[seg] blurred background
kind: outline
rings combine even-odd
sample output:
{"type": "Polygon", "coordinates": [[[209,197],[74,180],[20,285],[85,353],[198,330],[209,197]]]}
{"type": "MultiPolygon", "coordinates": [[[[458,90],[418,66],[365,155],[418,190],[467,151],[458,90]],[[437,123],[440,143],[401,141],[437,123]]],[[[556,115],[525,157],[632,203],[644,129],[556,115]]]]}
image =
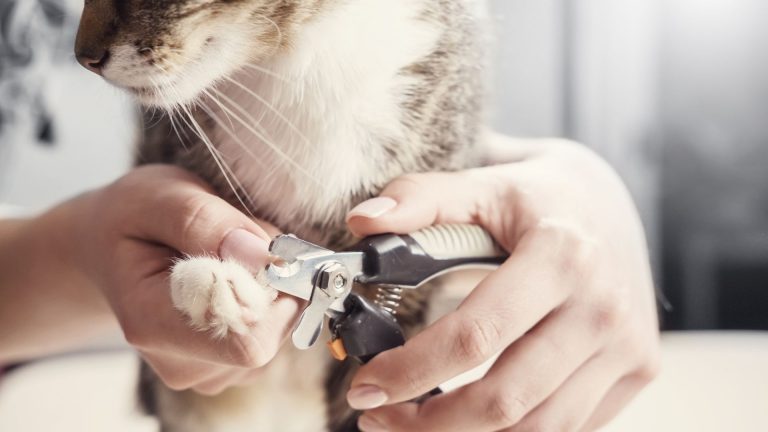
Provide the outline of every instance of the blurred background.
{"type": "Polygon", "coordinates": [[[495,124],[504,132],[515,135],[561,135],[581,141],[606,157],[625,179],[640,208],[649,237],[657,282],[668,302],[662,321],[664,329],[768,329],[768,26],[768,3],[763,0],[548,0],[528,1],[500,0],[493,3],[493,14],[499,33],[496,41],[495,124]]]}
{"type": "MultiPolygon", "coordinates": [[[[495,30],[493,53],[492,121],[498,129],[513,136],[564,136],[585,143],[607,158],[625,179],[640,209],[647,229],[657,283],[668,301],[662,317],[664,329],[768,329],[768,38],[768,2],[758,0],[492,0],[490,17],[495,30]]],[[[129,165],[134,133],[134,114],[130,100],[75,64],[71,51],[81,4],[78,0],[0,0],[0,201],[35,211],[119,176],[129,165]]]]}

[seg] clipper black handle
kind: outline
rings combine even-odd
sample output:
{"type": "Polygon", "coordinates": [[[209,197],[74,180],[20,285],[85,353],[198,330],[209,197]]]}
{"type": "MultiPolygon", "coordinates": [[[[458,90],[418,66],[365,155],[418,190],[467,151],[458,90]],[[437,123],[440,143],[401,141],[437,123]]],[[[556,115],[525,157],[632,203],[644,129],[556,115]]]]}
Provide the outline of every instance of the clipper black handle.
{"type": "MultiPolygon", "coordinates": [[[[405,339],[401,327],[391,315],[357,294],[351,293],[344,302],[346,313],[340,318],[330,320],[329,325],[334,338],[341,340],[347,355],[364,364],[368,362],[380,353],[404,345],[405,339]]],[[[442,394],[441,388],[436,388],[414,401],[421,402],[431,396],[442,394]]]]}
{"type": "Polygon", "coordinates": [[[381,352],[403,345],[405,341],[402,329],[393,316],[357,294],[352,293],[345,299],[344,306],[346,311],[341,318],[330,320],[329,326],[335,339],[341,339],[347,355],[356,359],[362,363],[366,363],[381,352]]]}
{"type": "Polygon", "coordinates": [[[424,229],[408,235],[387,234],[368,237],[352,249],[364,252],[363,273],[357,280],[362,283],[392,285],[414,288],[445,272],[459,267],[496,266],[505,261],[508,256],[495,242],[487,231],[476,225],[439,225],[424,229]]]}

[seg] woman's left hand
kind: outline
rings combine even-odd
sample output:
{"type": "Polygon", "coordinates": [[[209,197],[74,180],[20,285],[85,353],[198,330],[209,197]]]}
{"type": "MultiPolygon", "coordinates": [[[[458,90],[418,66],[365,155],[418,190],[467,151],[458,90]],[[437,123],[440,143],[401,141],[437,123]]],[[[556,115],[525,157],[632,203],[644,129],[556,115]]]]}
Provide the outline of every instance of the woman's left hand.
{"type": "Polygon", "coordinates": [[[594,429],[608,422],[657,373],[659,350],[657,314],[645,238],[636,210],[620,179],[602,160],[583,147],[565,142],[542,146],[518,162],[453,173],[436,173],[404,176],[388,185],[380,197],[360,205],[349,214],[349,227],[359,236],[385,232],[411,232],[433,224],[476,223],[486,228],[511,255],[507,262],[481,282],[455,312],[450,313],[399,348],[380,354],[357,373],[347,398],[352,407],[366,411],[358,423],[363,431],[475,431],[520,430],[573,431],[594,429]],[[419,405],[410,401],[457,375],[475,367],[501,353],[485,378],[450,393],[436,396],[419,405]]]}

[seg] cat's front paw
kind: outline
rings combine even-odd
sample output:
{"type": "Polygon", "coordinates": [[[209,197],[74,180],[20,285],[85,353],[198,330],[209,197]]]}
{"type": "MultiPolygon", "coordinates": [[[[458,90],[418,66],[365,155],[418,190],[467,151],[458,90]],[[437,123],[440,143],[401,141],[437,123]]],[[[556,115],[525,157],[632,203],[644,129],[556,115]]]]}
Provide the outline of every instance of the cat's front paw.
{"type": "Polygon", "coordinates": [[[276,298],[276,291],[259,282],[257,277],[250,273],[245,267],[234,261],[222,261],[216,258],[206,257],[189,257],[179,261],[173,266],[170,277],[171,287],[171,295],[174,306],[186,316],[193,327],[202,331],[209,331],[216,337],[225,337],[230,331],[239,334],[244,334],[265,314],[268,307],[276,298]]]}

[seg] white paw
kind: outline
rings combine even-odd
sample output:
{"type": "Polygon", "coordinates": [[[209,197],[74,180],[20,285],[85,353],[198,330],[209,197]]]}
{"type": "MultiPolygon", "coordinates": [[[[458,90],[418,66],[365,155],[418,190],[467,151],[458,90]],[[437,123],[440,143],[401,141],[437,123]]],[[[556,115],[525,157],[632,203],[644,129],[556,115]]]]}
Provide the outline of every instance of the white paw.
{"type": "Polygon", "coordinates": [[[245,334],[252,325],[265,315],[267,309],[277,296],[276,291],[259,282],[258,277],[251,274],[245,267],[234,261],[222,261],[216,258],[204,257],[190,257],[179,261],[173,266],[170,279],[172,300],[175,307],[187,316],[192,326],[202,331],[211,331],[215,337],[225,337],[229,331],[239,334],[245,334]]]}

